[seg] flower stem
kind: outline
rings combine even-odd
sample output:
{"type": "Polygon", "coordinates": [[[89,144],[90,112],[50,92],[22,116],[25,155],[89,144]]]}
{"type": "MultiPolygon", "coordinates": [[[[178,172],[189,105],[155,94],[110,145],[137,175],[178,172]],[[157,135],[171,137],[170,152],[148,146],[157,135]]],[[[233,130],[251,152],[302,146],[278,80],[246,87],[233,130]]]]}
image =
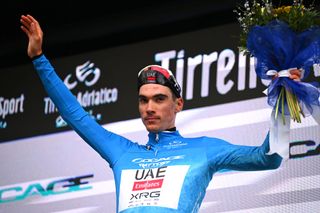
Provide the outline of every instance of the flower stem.
{"type": "Polygon", "coordinates": [[[301,114],[304,118],[305,117],[302,110],[301,109],[297,96],[288,89],[284,87],[282,87],[278,96],[275,108],[275,118],[276,120],[279,114],[279,110],[281,109],[281,115],[283,122],[284,126],[285,124],[285,101],[286,99],[288,109],[290,114],[291,119],[299,123],[301,123],[301,114]]]}
{"type": "Polygon", "coordinates": [[[292,93],[289,89],[285,89],[286,94],[286,98],[290,115],[293,120],[299,122],[297,123],[301,123],[301,119],[300,114],[301,110],[299,105],[298,100],[295,94],[292,93]]]}
{"type": "Polygon", "coordinates": [[[281,114],[284,126],[285,124],[285,119],[284,112],[285,108],[284,106],[284,102],[285,96],[284,98],[285,93],[284,88],[283,86],[280,91],[279,95],[277,99],[275,113],[275,119],[277,119],[279,112],[279,106],[281,102],[281,114]]]}

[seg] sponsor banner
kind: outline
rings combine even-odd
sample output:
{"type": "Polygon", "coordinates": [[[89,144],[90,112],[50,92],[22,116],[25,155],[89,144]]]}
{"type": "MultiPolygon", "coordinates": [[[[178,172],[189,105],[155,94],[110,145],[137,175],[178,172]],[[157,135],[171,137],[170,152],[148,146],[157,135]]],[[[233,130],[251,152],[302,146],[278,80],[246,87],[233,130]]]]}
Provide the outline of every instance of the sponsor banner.
{"type": "MultiPolygon", "coordinates": [[[[263,92],[269,83],[258,79],[254,70],[254,59],[239,52],[237,47],[238,43],[239,27],[237,23],[229,24],[163,38],[86,53],[62,58],[50,59],[58,74],[83,107],[89,112],[96,121],[102,124],[130,119],[138,118],[137,87],[136,79],[139,70],[149,64],[158,64],[168,68],[173,72],[181,86],[186,109],[215,105],[265,96],[263,92]]],[[[0,70],[2,75],[0,79],[0,143],[20,138],[63,131],[70,129],[59,115],[54,105],[45,92],[35,71],[30,61],[30,64],[0,70]]],[[[319,80],[319,73],[316,65],[315,71],[309,80],[319,80]]]]}

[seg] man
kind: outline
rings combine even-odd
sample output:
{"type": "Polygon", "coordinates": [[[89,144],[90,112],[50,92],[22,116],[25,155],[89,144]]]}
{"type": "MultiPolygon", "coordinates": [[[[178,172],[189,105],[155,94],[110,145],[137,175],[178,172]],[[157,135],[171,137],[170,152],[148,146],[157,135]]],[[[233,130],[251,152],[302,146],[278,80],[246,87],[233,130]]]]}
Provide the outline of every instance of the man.
{"type": "MultiPolygon", "coordinates": [[[[21,15],[21,28],[29,38],[28,48],[27,52],[33,63],[48,94],[58,108],[61,115],[68,124],[94,149],[108,162],[113,171],[116,185],[117,212],[127,213],[134,212],[146,212],[159,213],[170,212],[193,213],[198,211],[205,194],[206,189],[214,173],[222,169],[242,170],[246,171],[255,170],[277,169],[282,161],[282,157],[274,150],[270,150],[269,133],[260,147],[234,145],[220,139],[207,137],[189,138],[182,137],[176,129],[175,120],[177,113],[183,109],[183,101],[180,87],[170,71],[160,66],[150,65],[141,70],[138,75],[139,109],[142,121],[149,133],[149,142],[145,145],[140,145],[107,130],[100,126],[81,106],[73,95],[62,82],[45,56],[42,51],[43,33],[37,20],[29,15],[21,15]]],[[[299,80],[299,72],[290,77],[299,80]]],[[[285,150],[290,146],[287,143],[285,150]]]]}

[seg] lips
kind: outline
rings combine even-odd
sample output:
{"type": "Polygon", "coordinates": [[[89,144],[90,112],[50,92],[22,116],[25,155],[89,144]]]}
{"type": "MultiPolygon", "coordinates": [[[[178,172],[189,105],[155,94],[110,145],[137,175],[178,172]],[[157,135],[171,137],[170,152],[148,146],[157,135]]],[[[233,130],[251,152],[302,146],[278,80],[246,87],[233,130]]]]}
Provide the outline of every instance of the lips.
{"type": "Polygon", "coordinates": [[[153,116],[149,116],[145,118],[145,121],[150,122],[155,121],[161,119],[158,117],[153,116]]]}

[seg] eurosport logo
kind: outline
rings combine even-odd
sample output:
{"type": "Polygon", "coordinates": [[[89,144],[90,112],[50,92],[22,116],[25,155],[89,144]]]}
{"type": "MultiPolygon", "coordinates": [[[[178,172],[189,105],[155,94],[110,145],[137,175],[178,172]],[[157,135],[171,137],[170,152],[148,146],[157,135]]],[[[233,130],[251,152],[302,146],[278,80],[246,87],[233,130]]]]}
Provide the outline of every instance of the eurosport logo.
{"type": "Polygon", "coordinates": [[[185,156],[183,155],[179,155],[177,156],[173,156],[158,158],[145,158],[147,159],[141,158],[137,158],[132,160],[132,162],[138,164],[140,167],[145,168],[158,168],[163,166],[169,163],[174,160],[177,160],[184,159],[185,156]]]}
{"type": "Polygon", "coordinates": [[[21,96],[16,97],[12,97],[8,98],[0,97],[0,129],[2,129],[7,128],[8,124],[5,120],[6,117],[8,116],[17,114],[25,112],[24,111],[24,104],[25,98],[24,94],[19,95],[21,96]]]}
{"type": "Polygon", "coordinates": [[[37,196],[44,197],[64,194],[77,192],[80,191],[93,189],[92,188],[89,183],[88,178],[93,178],[93,174],[84,175],[80,176],[64,178],[43,180],[36,182],[26,183],[22,183],[18,185],[4,186],[0,187],[0,204],[11,202],[21,201],[33,196],[37,196]]]}
{"type": "MultiPolygon", "coordinates": [[[[101,76],[101,72],[100,68],[96,67],[94,63],[88,61],[83,64],[76,66],[75,73],[71,73],[66,76],[64,80],[64,84],[71,90],[75,89],[78,85],[82,84],[89,88],[95,86],[101,76]]],[[[76,92],[75,96],[82,107],[93,107],[113,103],[117,102],[118,98],[118,88],[113,88],[104,87],[100,88],[96,88],[88,90],[76,92]]],[[[58,111],[55,105],[49,97],[44,97],[44,114],[48,114],[57,113],[58,111]]],[[[58,128],[63,127],[68,125],[59,115],[56,120],[56,127],[58,128]]],[[[99,113],[94,113],[92,108],[89,112],[93,119],[97,120],[97,121],[102,119],[102,115],[99,113]]]]}

